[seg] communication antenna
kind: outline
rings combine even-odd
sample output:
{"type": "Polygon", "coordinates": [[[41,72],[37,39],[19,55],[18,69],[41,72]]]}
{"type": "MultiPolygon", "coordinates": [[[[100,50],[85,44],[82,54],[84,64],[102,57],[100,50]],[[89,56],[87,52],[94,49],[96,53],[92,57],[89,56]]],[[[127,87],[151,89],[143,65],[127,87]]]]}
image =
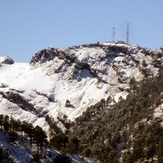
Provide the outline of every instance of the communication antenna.
{"type": "Polygon", "coordinates": [[[113,39],[112,41],[114,44],[115,40],[115,28],[113,27],[112,39],[113,39]]]}
{"type": "Polygon", "coordinates": [[[126,43],[129,44],[129,23],[127,23],[127,34],[126,43]]]}

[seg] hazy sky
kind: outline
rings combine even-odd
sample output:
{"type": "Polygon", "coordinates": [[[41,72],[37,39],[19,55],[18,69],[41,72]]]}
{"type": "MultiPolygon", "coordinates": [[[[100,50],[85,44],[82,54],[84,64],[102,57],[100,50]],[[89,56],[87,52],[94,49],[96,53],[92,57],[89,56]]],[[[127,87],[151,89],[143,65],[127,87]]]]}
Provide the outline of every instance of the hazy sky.
{"type": "Polygon", "coordinates": [[[0,56],[8,56],[17,61],[24,62],[29,62],[33,55],[38,51],[46,47],[51,47],[64,48],[75,45],[90,43],[112,41],[112,30],[115,26],[115,41],[121,40],[126,41],[126,36],[127,24],[128,22],[130,27],[129,44],[138,44],[143,47],[148,47],[152,49],[159,49],[162,44],[163,46],[163,0],[93,0],[21,0],[0,0],[0,56]]]}

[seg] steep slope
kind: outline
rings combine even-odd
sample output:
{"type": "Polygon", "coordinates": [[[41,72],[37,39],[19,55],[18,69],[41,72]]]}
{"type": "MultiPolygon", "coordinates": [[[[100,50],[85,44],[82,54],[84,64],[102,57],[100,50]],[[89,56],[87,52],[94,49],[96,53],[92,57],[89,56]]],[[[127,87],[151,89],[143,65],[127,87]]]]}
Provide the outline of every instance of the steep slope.
{"type": "Polygon", "coordinates": [[[163,53],[162,48],[152,51],[152,50],[135,45],[132,46],[123,44],[103,43],[97,43],[95,44],[91,44],[71,47],[66,49],[48,48],[42,50],[36,53],[32,58],[30,64],[26,63],[21,63],[15,62],[8,58],[9,62],[5,62],[5,57],[0,57],[0,112],[4,114],[10,115],[22,121],[26,121],[35,125],[39,125],[42,127],[48,132],[49,128],[49,124],[53,128],[55,132],[59,132],[60,128],[64,131],[68,127],[69,120],[73,121],[77,117],[81,115],[88,107],[98,102],[103,98],[107,99],[109,96],[117,102],[120,96],[124,98],[128,95],[129,83],[133,75],[138,83],[143,77],[156,75],[158,70],[162,63],[162,55],[163,53]],[[66,100],[69,104],[67,105],[66,100]]]}

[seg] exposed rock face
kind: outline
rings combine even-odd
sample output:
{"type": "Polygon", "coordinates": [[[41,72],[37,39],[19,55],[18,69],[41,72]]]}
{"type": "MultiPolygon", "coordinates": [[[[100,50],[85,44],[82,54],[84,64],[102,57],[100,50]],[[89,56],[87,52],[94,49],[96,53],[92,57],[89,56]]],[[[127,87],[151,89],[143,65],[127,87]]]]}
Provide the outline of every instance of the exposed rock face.
{"type": "MultiPolygon", "coordinates": [[[[112,64],[113,69],[116,71],[116,74],[123,78],[123,72],[119,69],[117,64],[114,60],[118,57],[119,58],[120,57],[124,59],[118,62],[121,66],[121,62],[124,66],[126,65],[130,65],[128,61],[133,62],[131,65],[135,65],[137,67],[140,65],[141,68],[141,63],[139,59],[140,58],[134,55],[140,53],[141,53],[145,55],[145,56],[149,56],[153,58],[153,62],[154,66],[158,68],[161,64],[161,62],[158,58],[162,59],[162,54],[163,52],[160,50],[153,50],[153,51],[147,48],[142,48],[138,45],[134,45],[132,46],[124,44],[126,43],[110,44],[112,43],[104,44],[96,43],[94,44],[86,44],[79,46],[73,46],[66,49],[47,48],[37,52],[32,58],[31,62],[30,63],[31,65],[35,65],[37,63],[45,63],[49,61],[54,60],[56,56],[58,59],[63,60],[63,63],[58,68],[53,71],[56,73],[58,73],[62,71],[64,66],[66,64],[70,66],[74,65],[74,70],[71,78],[69,79],[73,79],[76,75],[79,82],[80,80],[82,71],[85,69],[89,70],[90,73],[100,81],[107,83],[106,77],[108,74],[108,65],[112,64]],[[101,65],[100,67],[98,64],[99,62],[101,65]],[[90,53],[86,54],[86,52],[87,51],[90,53]],[[99,51],[99,53],[96,52],[99,51]]],[[[143,73],[146,71],[144,69],[143,73]]]]}
{"type": "Polygon", "coordinates": [[[14,62],[11,58],[7,57],[4,57],[1,62],[3,64],[13,64],[14,62]]]}
{"type": "Polygon", "coordinates": [[[54,59],[55,55],[55,49],[53,48],[47,48],[49,49],[44,49],[37,52],[32,58],[30,62],[30,64],[34,64],[38,62],[41,63],[45,63],[47,61],[54,59]]]}
{"type": "Polygon", "coordinates": [[[33,113],[37,114],[37,112],[35,108],[34,109],[33,105],[28,102],[27,103],[27,99],[26,101],[21,95],[18,95],[20,94],[12,91],[8,91],[6,92],[0,92],[0,95],[2,95],[2,97],[8,100],[13,103],[18,105],[18,106],[24,110],[28,111],[32,111],[33,113]]]}
{"type": "Polygon", "coordinates": [[[163,44],[160,48],[161,51],[163,51],[163,44]]]}
{"type": "MultiPolygon", "coordinates": [[[[78,58],[75,55],[74,51],[79,50],[77,49],[92,48],[99,48],[104,50],[108,55],[114,53],[120,53],[129,54],[131,52],[128,48],[128,46],[124,44],[123,47],[121,44],[117,45],[115,44],[111,45],[105,45],[97,43],[95,44],[86,44],[79,46],[73,46],[66,49],[48,48],[46,48],[37,52],[32,58],[30,62],[31,65],[38,63],[44,63],[48,61],[52,60],[56,57],[58,57],[60,59],[68,60],[72,62],[72,63],[77,62],[79,62],[78,58]]],[[[84,62],[80,63],[83,64],[84,64],[84,62]]]]}

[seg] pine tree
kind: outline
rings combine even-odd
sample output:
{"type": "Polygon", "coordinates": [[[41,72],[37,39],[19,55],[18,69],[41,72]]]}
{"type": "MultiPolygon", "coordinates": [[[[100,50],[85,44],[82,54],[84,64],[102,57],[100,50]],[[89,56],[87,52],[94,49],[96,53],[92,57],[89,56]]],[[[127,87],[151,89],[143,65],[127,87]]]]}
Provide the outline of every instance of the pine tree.
{"type": "Polygon", "coordinates": [[[0,125],[2,130],[3,122],[3,118],[4,118],[3,114],[0,114],[0,125]]]}
{"type": "Polygon", "coordinates": [[[50,145],[55,148],[59,150],[61,150],[63,141],[62,138],[63,137],[59,134],[58,134],[54,136],[53,137],[50,141],[50,145]]]}
{"type": "Polygon", "coordinates": [[[10,128],[9,117],[10,116],[6,115],[5,116],[3,120],[4,129],[7,133],[8,132],[10,128]]]}
{"type": "Polygon", "coordinates": [[[73,137],[70,141],[71,151],[74,153],[78,153],[79,145],[79,139],[77,137],[73,137]]]}
{"type": "Polygon", "coordinates": [[[47,137],[45,133],[45,131],[43,131],[41,127],[37,126],[34,128],[34,139],[36,140],[37,148],[40,149],[38,147],[39,145],[42,153],[42,148],[45,142],[46,144],[47,142],[47,137]]]}

